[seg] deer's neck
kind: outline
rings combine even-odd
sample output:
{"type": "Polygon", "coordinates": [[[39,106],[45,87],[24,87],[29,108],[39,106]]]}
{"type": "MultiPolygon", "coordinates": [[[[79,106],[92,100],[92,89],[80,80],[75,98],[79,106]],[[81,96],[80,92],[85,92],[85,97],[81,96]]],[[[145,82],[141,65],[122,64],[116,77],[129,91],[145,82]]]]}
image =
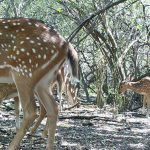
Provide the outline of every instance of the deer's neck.
{"type": "Polygon", "coordinates": [[[129,82],[128,84],[127,82],[126,88],[140,94],[142,94],[142,90],[143,92],[142,87],[141,85],[140,87],[140,84],[136,82],[129,82]]]}

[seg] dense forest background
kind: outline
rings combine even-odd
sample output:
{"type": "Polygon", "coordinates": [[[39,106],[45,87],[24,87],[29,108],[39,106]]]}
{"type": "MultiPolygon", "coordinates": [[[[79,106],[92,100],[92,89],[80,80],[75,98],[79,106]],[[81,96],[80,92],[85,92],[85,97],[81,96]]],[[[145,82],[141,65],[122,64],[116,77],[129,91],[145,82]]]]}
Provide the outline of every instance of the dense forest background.
{"type": "Polygon", "coordinates": [[[0,17],[3,18],[22,17],[33,18],[43,21],[50,26],[54,26],[61,34],[65,39],[72,38],[71,42],[77,50],[79,57],[80,79],[81,85],[79,95],[84,103],[94,103],[101,107],[105,104],[111,104],[117,106],[120,111],[131,107],[132,99],[136,97],[135,94],[128,94],[128,101],[118,94],[118,86],[120,81],[127,79],[139,78],[142,75],[148,74],[150,70],[149,65],[150,65],[150,61],[149,57],[150,53],[150,5],[149,0],[74,0],[0,0],[0,17]],[[82,97],[84,97],[84,102],[82,97]]]}

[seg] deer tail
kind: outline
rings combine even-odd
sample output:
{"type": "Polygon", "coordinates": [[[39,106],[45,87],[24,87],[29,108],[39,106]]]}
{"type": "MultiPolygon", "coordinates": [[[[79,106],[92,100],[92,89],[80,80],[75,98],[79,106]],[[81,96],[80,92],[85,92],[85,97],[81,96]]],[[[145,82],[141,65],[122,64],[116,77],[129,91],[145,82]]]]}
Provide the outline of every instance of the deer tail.
{"type": "Polygon", "coordinates": [[[68,62],[69,66],[70,72],[74,82],[79,82],[78,75],[78,55],[76,51],[72,45],[70,44],[69,43],[68,50],[68,60],[69,64],[68,62]]]}

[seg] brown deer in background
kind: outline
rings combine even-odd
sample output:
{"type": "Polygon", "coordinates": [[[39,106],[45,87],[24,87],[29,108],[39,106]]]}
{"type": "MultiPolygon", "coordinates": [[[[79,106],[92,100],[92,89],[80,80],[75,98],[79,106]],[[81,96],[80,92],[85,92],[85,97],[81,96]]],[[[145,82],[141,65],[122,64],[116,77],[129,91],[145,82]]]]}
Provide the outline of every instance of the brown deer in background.
{"type": "Polygon", "coordinates": [[[148,76],[147,76],[138,81],[134,82],[126,81],[122,81],[119,86],[119,93],[123,93],[128,90],[130,90],[140,94],[144,96],[143,101],[143,111],[146,107],[146,104],[148,109],[147,116],[149,116],[150,112],[150,77],[148,76]]]}
{"type": "Polygon", "coordinates": [[[52,150],[53,146],[56,128],[56,124],[58,115],[58,109],[57,104],[53,97],[49,92],[49,82],[52,82],[57,74],[58,71],[65,61],[69,61],[72,73],[73,79],[77,80],[78,76],[78,59],[76,51],[71,47],[69,43],[64,40],[59,33],[52,28],[50,28],[43,23],[43,22],[32,19],[21,18],[17,19],[0,19],[0,68],[4,69],[8,68],[10,76],[0,76],[0,83],[15,83],[22,108],[23,112],[23,120],[21,126],[17,132],[14,138],[7,149],[12,150],[16,150],[19,146],[22,139],[25,135],[27,131],[32,124],[36,117],[36,104],[34,98],[34,92],[37,95],[40,102],[46,111],[47,115],[48,127],[48,136],[47,149],[52,150]]]}

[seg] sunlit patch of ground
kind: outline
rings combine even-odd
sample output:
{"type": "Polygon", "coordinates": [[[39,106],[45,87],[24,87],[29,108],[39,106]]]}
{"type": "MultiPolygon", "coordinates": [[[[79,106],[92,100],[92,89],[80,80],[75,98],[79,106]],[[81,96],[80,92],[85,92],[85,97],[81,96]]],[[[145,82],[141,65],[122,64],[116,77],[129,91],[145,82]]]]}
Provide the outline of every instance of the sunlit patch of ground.
{"type": "MultiPolygon", "coordinates": [[[[97,107],[93,106],[83,107],[69,111],[65,111],[60,113],[60,118],[57,125],[58,125],[56,136],[55,146],[55,150],[150,150],[150,120],[144,116],[143,117],[127,116],[120,114],[116,116],[111,113],[104,111],[99,110],[97,107]]],[[[0,149],[5,150],[8,145],[13,137],[15,133],[15,116],[13,110],[7,111],[3,108],[0,112],[0,149]]],[[[44,128],[45,120],[44,120],[34,136],[27,134],[24,138],[20,149],[25,150],[45,150],[46,144],[46,138],[42,138],[41,135],[43,128],[44,128]]]]}

